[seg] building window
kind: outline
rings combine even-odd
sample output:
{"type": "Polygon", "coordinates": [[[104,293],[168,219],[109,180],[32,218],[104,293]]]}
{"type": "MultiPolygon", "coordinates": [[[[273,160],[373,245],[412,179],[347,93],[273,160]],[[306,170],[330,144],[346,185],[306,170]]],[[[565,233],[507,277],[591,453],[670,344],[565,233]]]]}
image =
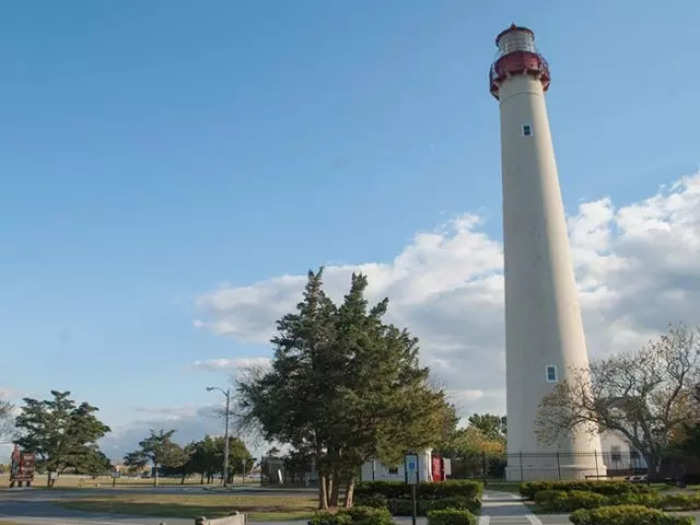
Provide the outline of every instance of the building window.
{"type": "Polygon", "coordinates": [[[611,449],[611,460],[614,462],[620,462],[621,460],[621,454],[620,447],[618,446],[612,446],[611,449]]]}
{"type": "Polygon", "coordinates": [[[556,365],[548,365],[546,368],[546,381],[549,383],[553,383],[557,382],[558,378],[557,377],[557,369],[556,365]]]}
{"type": "Polygon", "coordinates": [[[388,469],[390,475],[391,474],[398,474],[398,467],[392,467],[388,469]]]}
{"type": "Polygon", "coordinates": [[[522,126],[522,130],[523,136],[532,136],[532,125],[530,124],[525,124],[522,126]]]}

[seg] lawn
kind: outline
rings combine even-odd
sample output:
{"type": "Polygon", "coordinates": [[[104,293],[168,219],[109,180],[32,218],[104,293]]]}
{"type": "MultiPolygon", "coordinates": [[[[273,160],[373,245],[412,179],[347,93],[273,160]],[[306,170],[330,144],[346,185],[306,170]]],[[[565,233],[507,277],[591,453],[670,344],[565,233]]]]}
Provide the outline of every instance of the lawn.
{"type": "Polygon", "coordinates": [[[213,494],[199,494],[195,495],[183,494],[115,494],[103,496],[78,497],[68,500],[62,500],[56,503],[66,508],[90,512],[99,512],[167,517],[192,518],[203,516],[214,518],[230,514],[234,511],[246,512],[252,521],[280,521],[309,518],[317,508],[317,496],[307,494],[291,495],[257,494],[245,495],[213,494]]]}

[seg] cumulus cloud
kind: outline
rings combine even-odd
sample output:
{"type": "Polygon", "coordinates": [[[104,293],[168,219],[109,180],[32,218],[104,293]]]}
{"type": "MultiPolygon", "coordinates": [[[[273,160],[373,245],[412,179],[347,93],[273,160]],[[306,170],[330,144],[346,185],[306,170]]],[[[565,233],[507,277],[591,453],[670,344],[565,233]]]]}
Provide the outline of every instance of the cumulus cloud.
{"type": "MultiPolygon", "coordinates": [[[[323,275],[327,292],[338,302],[347,289],[352,271],[366,273],[369,279],[368,295],[371,300],[391,298],[387,320],[409,329],[421,339],[423,361],[432,368],[435,379],[448,390],[462,413],[487,410],[504,413],[505,395],[502,244],[481,231],[481,217],[466,213],[432,232],[421,232],[390,262],[327,266],[323,275]]],[[[609,197],[582,203],[568,221],[573,256],[589,350],[593,358],[636,348],[661,331],[672,321],[696,322],[700,302],[700,173],[684,178],[647,199],[617,208],[609,197]]],[[[195,322],[197,326],[247,342],[267,343],[273,334],[276,319],[295,308],[306,280],[306,275],[283,275],[241,287],[222,286],[200,296],[196,302],[202,317],[195,322]]],[[[202,361],[199,368],[234,368],[233,359],[202,361]]]]}
{"type": "Polygon", "coordinates": [[[157,431],[161,429],[167,430],[176,429],[173,439],[182,446],[191,441],[200,440],[205,434],[214,435],[222,435],[224,426],[220,413],[221,409],[218,405],[202,406],[187,405],[178,407],[133,407],[132,411],[138,415],[137,419],[125,425],[113,428],[111,432],[101,439],[99,444],[102,451],[115,462],[120,462],[125,454],[138,448],[138,443],[149,435],[151,429],[157,431]]]}

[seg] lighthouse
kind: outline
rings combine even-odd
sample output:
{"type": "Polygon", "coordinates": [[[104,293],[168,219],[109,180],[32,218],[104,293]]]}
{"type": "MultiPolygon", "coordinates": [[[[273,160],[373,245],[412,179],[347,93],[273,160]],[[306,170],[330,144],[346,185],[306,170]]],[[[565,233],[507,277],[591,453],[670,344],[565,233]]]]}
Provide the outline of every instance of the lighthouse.
{"type": "Polygon", "coordinates": [[[581,479],[588,475],[605,474],[605,468],[595,453],[600,450],[600,438],[584,431],[573,432],[552,446],[541,445],[536,439],[534,424],[540,400],[575,369],[588,369],[589,363],[568,241],[566,224],[544,95],[551,83],[548,63],[535,47],[534,33],[528,28],[513,25],[495,38],[499,53],[490,70],[490,92],[499,102],[500,110],[504,246],[507,401],[507,478],[513,480],[552,479],[581,479]]]}

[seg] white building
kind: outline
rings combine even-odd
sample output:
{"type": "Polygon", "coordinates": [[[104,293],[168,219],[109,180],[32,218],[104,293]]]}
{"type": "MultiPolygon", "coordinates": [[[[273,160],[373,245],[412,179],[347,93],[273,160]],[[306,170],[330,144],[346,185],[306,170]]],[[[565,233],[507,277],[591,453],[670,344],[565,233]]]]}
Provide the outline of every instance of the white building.
{"type": "MultiPolygon", "coordinates": [[[[432,449],[427,449],[418,454],[418,477],[420,482],[427,482],[436,480],[436,478],[443,478],[450,475],[450,460],[441,458],[432,454],[432,449]],[[437,460],[440,461],[441,474],[434,470],[434,461],[437,465],[437,460]]],[[[376,460],[372,460],[363,464],[361,470],[361,481],[397,481],[404,482],[406,475],[403,463],[395,467],[389,467],[376,460]]]]}

